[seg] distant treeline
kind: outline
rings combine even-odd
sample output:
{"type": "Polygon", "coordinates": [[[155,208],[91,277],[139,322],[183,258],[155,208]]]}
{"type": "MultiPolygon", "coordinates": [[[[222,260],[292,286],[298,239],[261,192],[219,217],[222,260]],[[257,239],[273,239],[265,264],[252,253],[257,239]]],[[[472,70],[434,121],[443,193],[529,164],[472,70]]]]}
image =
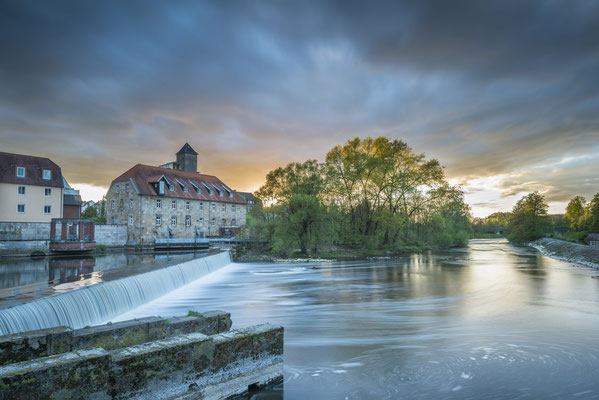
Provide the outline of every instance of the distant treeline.
{"type": "Polygon", "coordinates": [[[473,218],[473,232],[481,234],[505,234],[511,242],[524,242],[531,241],[550,234],[567,240],[580,241],[590,232],[599,232],[599,193],[597,193],[589,203],[583,196],[577,196],[569,201],[565,215],[547,215],[548,206],[545,197],[537,192],[526,195],[518,201],[511,212],[500,212],[494,213],[485,218],[473,218]]]}
{"type": "Polygon", "coordinates": [[[292,163],[269,172],[266,177],[266,182],[255,194],[260,204],[249,213],[244,233],[247,237],[269,240],[272,254],[288,256],[297,251],[305,255],[338,248],[379,251],[396,251],[412,248],[464,246],[472,231],[469,208],[464,202],[463,193],[460,188],[448,185],[443,168],[436,159],[426,159],[425,154],[417,154],[403,141],[380,137],[375,139],[368,137],[364,139],[356,138],[333,148],[327,153],[325,162],[310,160],[300,163],[292,163]]]}

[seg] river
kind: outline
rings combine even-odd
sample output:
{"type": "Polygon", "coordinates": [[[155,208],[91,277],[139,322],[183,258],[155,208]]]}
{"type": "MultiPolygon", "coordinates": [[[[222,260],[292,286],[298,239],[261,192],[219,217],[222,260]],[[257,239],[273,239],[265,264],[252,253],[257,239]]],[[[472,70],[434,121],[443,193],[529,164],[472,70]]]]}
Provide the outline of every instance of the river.
{"type": "Polygon", "coordinates": [[[400,259],[357,262],[280,263],[256,263],[234,264],[121,316],[119,320],[150,315],[172,316],[186,314],[189,309],[206,310],[219,309],[231,312],[235,328],[269,321],[285,326],[285,381],[279,387],[256,394],[257,398],[315,399],[498,399],[599,398],[599,271],[547,258],[531,248],[514,246],[503,240],[472,240],[467,248],[410,255],[400,259]]]}

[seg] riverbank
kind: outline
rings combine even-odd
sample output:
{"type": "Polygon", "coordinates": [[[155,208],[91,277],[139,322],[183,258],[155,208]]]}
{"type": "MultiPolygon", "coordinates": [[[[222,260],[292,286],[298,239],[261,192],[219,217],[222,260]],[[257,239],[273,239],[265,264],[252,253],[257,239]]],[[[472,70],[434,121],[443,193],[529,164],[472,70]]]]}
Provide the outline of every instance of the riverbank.
{"type": "Polygon", "coordinates": [[[551,238],[542,238],[530,243],[530,246],[539,250],[542,254],[556,259],[594,268],[599,269],[599,250],[588,246],[551,238]]]}

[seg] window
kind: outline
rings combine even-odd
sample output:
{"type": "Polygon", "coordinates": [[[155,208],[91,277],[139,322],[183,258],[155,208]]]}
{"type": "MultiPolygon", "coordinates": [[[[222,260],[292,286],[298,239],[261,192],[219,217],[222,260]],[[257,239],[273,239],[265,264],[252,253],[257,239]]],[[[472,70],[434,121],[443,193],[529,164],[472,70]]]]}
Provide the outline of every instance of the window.
{"type": "Polygon", "coordinates": [[[201,194],[202,192],[201,193],[201,189],[199,186],[196,190],[197,194],[201,194]]]}
{"type": "Polygon", "coordinates": [[[226,210],[226,205],[224,204],[222,204],[221,209],[222,212],[225,212],[226,210]]]}
{"type": "Polygon", "coordinates": [[[231,225],[234,226],[236,226],[236,220],[234,219],[231,220],[231,225]]]}
{"type": "Polygon", "coordinates": [[[226,226],[226,219],[223,218],[222,221],[222,226],[226,226]]]}
{"type": "Polygon", "coordinates": [[[130,199],[129,204],[130,209],[133,209],[134,207],[134,200],[132,199],[130,199]]]}
{"type": "Polygon", "coordinates": [[[115,202],[113,199],[111,202],[111,209],[114,210],[115,208],[115,202]]]}
{"type": "Polygon", "coordinates": [[[16,176],[19,177],[25,177],[25,167],[19,167],[19,165],[16,169],[16,176]]]}
{"type": "Polygon", "coordinates": [[[156,226],[161,226],[161,215],[156,215],[156,226]]]}
{"type": "Polygon", "coordinates": [[[129,215],[129,225],[133,225],[133,215],[129,215]]]}
{"type": "Polygon", "coordinates": [[[177,224],[177,218],[176,216],[172,216],[171,219],[171,226],[176,226],[177,224]]]}
{"type": "Polygon", "coordinates": [[[212,203],[211,205],[212,207],[212,211],[215,212],[216,210],[216,203],[212,203]]]}
{"type": "Polygon", "coordinates": [[[44,205],[43,213],[46,214],[51,214],[52,212],[52,206],[50,205],[44,205]]]}
{"type": "Polygon", "coordinates": [[[236,206],[235,205],[231,205],[231,209],[233,213],[236,211],[236,206]]]}
{"type": "Polygon", "coordinates": [[[17,204],[17,213],[25,213],[26,211],[26,205],[24,204],[17,204]]]}
{"type": "Polygon", "coordinates": [[[161,180],[158,185],[159,189],[159,194],[162,195],[164,194],[165,190],[165,185],[164,181],[161,180]]]}
{"type": "Polygon", "coordinates": [[[51,170],[45,169],[43,169],[43,179],[46,180],[51,180],[51,170]]]}
{"type": "Polygon", "coordinates": [[[120,191],[120,186],[118,185],[116,185],[115,190],[116,193],[118,194],[120,191]]]}
{"type": "Polygon", "coordinates": [[[177,203],[176,200],[172,200],[171,204],[171,208],[174,209],[178,208],[177,207],[177,203]]]}
{"type": "Polygon", "coordinates": [[[169,191],[174,191],[175,190],[174,185],[169,185],[169,191]]]}
{"type": "Polygon", "coordinates": [[[129,184],[125,184],[125,189],[126,193],[129,193],[129,184]]]}
{"type": "Polygon", "coordinates": [[[188,210],[190,210],[190,201],[186,201],[185,205],[185,209],[188,210]]]}
{"type": "Polygon", "coordinates": [[[191,225],[191,216],[187,215],[186,217],[185,215],[185,223],[186,227],[190,227],[191,225]]]}
{"type": "Polygon", "coordinates": [[[199,205],[199,210],[202,211],[203,211],[204,207],[204,203],[202,201],[199,205]]]}
{"type": "Polygon", "coordinates": [[[221,190],[217,189],[219,196],[222,197],[223,196],[223,192],[221,190]]]}
{"type": "Polygon", "coordinates": [[[26,193],[26,186],[18,186],[18,195],[25,195],[26,193]]]}
{"type": "Polygon", "coordinates": [[[188,188],[189,187],[185,186],[183,188],[184,193],[188,193],[188,188]]]}
{"type": "Polygon", "coordinates": [[[204,226],[204,220],[205,219],[201,218],[199,220],[199,226],[202,227],[204,226]]]}
{"type": "Polygon", "coordinates": [[[124,200],[122,199],[120,199],[120,207],[122,208],[124,205],[124,200]]]}
{"type": "Polygon", "coordinates": [[[215,218],[212,218],[211,223],[212,226],[215,226],[216,225],[216,221],[215,218]]]}
{"type": "Polygon", "coordinates": [[[46,188],[45,187],[44,192],[45,197],[51,197],[52,195],[52,188],[46,188]]]}
{"type": "Polygon", "coordinates": [[[162,202],[161,199],[157,199],[156,202],[156,208],[161,209],[162,202]]]}

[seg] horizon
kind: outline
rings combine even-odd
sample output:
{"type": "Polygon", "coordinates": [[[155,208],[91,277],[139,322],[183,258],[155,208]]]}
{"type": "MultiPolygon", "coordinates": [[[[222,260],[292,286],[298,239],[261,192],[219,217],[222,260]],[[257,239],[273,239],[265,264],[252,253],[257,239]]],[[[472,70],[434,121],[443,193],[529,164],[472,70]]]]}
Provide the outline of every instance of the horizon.
{"type": "Polygon", "coordinates": [[[323,162],[327,150],[354,137],[381,136],[404,140],[414,151],[439,160],[450,183],[462,186],[474,217],[483,217],[497,211],[509,211],[523,195],[537,190],[549,200],[549,213],[563,213],[568,200],[579,194],[589,199],[599,190],[596,168],[599,164],[599,79],[594,72],[599,69],[599,27],[594,22],[599,14],[599,4],[581,3],[461,2],[380,2],[377,7],[360,3],[318,2],[285,3],[269,2],[94,3],[6,1],[0,7],[0,134],[1,151],[47,157],[59,165],[70,186],[80,190],[84,200],[99,200],[112,180],[136,164],[160,165],[172,161],[177,150],[187,141],[198,153],[198,171],[217,176],[236,190],[253,192],[263,184],[266,173],[289,163],[315,159],[323,162]]]}

